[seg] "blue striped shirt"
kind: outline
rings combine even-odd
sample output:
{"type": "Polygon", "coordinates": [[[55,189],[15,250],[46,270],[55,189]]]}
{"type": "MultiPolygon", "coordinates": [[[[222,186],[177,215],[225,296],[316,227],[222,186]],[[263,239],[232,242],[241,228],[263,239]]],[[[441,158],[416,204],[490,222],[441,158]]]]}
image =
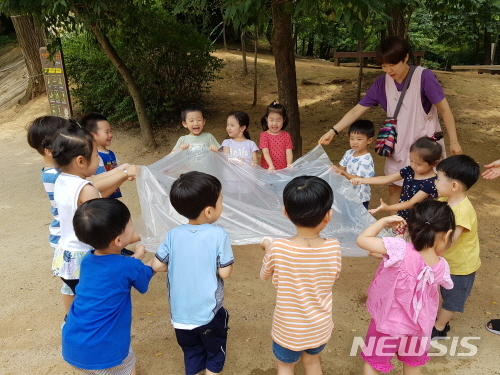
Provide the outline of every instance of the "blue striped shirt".
{"type": "Polygon", "coordinates": [[[46,168],[48,169],[43,168],[41,172],[41,177],[43,185],[48,197],[51,204],[51,212],[53,216],[53,219],[49,227],[49,242],[52,247],[55,248],[57,247],[60,237],[61,232],[57,207],[54,198],[54,185],[60,173],[57,169],[53,167],[46,168]]]}

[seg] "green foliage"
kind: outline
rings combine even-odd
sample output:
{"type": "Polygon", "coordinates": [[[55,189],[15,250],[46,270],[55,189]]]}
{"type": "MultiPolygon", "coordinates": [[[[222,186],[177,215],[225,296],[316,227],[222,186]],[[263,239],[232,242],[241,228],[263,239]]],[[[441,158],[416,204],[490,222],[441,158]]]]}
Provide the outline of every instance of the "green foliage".
{"type": "MultiPolygon", "coordinates": [[[[201,101],[202,95],[207,92],[212,82],[217,78],[216,74],[222,68],[222,61],[210,55],[211,50],[206,38],[193,31],[191,27],[179,24],[167,14],[156,8],[154,12],[144,11],[135,15],[133,19],[124,19],[123,23],[108,31],[108,35],[120,56],[132,71],[146,104],[148,116],[153,124],[165,123],[167,119],[178,118],[181,108],[189,103],[201,101]],[[136,25],[135,31],[131,26],[130,22],[136,25]]],[[[73,88],[72,92],[83,112],[94,111],[102,112],[114,122],[136,121],[136,114],[132,100],[122,78],[92,37],[70,33],[62,39],[69,79],[73,88]]]]}
{"type": "Polygon", "coordinates": [[[0,35],[0,47],[2,46],[16,42],[17,39],[15,34],[11,35],[0,35]]]}

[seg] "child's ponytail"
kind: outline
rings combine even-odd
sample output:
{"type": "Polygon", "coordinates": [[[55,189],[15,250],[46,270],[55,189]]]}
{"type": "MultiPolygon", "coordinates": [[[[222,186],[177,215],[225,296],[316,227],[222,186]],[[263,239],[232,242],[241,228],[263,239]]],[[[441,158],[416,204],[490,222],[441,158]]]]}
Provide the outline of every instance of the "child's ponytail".
{"type": "Polygon", "coordinates": [[[411,240],[416,250],[420,251],[433,246],[435,242],[437,233],[442,232],[447,232],[450,230],[455,231],[455,218],[452,210],[446,202],[443,202],[429,199],[415,204],[410,211],[410,216],[408,220],[408,229],[411,240]]]}
{"type": "Polygon", "coordinates": [[[438,143],[444,136],[443,132],[439,131],[434,133],[433,135],[429,137],[425,136],[418,139],[412,144],[410,148],[410,152],[416,151],[422,159],[429,164],[432,165],[436,164],[441,158],[443,150],[441,144],[438,143]]]}
{"type": "Polygon", "coordinates": [[[275,101],[273,101],[267,108],[265,115],[262,117],[261,122],[262,127],[265,132],[269,129],[267,123],[267,119],[270,113],[278,113],[282,116],[284,121],[283,123],[282,130],[285,129],[288,124],[288,118],[287,116],[285,107],[283,105],[279,104],[275,101]]]}
{"type": "Polygon", "coordinates": [[[52,156],[58,167],[62,168],[70,164],[75,157],[82,156],[88,161],[90,161],[95,147],[94,142],[95,142],[93,136],[88,131],[84,129],[75,121],[71,121],[68,127],[61,129],[56,133],[52,142],[51,147],[52,156]]]}

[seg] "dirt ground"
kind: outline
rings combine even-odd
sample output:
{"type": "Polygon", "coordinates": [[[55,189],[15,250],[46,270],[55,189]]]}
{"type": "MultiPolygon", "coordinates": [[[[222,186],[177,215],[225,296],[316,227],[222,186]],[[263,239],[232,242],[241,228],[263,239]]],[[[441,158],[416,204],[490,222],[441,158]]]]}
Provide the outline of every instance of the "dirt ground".
{"type": "MultiPolygon", "coordinates": [[[[50,219],[49,205],[40,180],[41,157],[27,145],[25,125],[36,117],[50,113],[47,98],[41,97],[23,106],[17,106],[0,113],[0,220],[2,229],[0,279],[3,291],[0,296],[0,374],[77,374],[60,356],[60,329],[64,314],[59,291],[61,280],[51,276],[52,251],[47,242],[48,226],[50,219]]],[[[451,323],[450,340],[442,342],[448,353],[444,356],[436,356],[422,369],[422,374],[500,374],[500,369],[496,367],[500,337],[485,330],[484,325],[491,318],[500,318],[500,286],[498,272],[500,265],[498,250],[500,219],[500,180],[486,181],[481,179],[470,191],[470,197],[478,213],[482,266],[477,273],[476,282],[464,314],[458,314],[451,323]],[[465,336],[476,337],[468,343],[478,346],[475,356],[459,356],[471,351],[460,344],[465,336]]],[[[226,283],[225,304],[231,315],[225,374],[267,375],[276,374],[271,348],[270,329],[275,293],[271,283],[259,280],[259,272],[263,253],[257,245],[234,247],[235,267],[233,275],[226,283]]],[[[458,132],[465,153],[472,156],[482,165],[500,157],[500,76],[481,75],[471,72],[454,73],[438,72],[438,77],[444,88],[457,122],[458,132]]],[[[350,356],[353,337],[365,335],[369,319],[365,306],[366,290],[378,264],[377,260],[370,258],[344,258],[341,276],[335,285],[333,314],[335,329],[322,357],[324,374],[362,374],[363,361],[358,356],[350,356]]],[[[329,62],[298,59],[297,67],[304,153],[313,148],[322,134],[339,119],[355,102],[357,68],[335,67],[329,62]],[[302,79],[308,79],[322,85],[302,85],[302,79]],[[324,84],[333,79],[346,79],[340,84],[324,84]]],[[[138,375],[183,374],[182,353],[176,342],[173,330],[169,322],[169,309],[166,299],[165,274],[158,274],[152,280],[149,292],[143,295],[134,292],[133,346],[138,359],[138,375]]],[[[249,130],[255,139],[260,131],[258,123],[268,103],[278,98],[272,56],[260,54],[258,106],[252,107],[252,65],[248,76],[241,75],[241,57],[238,52],[217,52],[217,56],[225,60],[226,66],[207,99],[209,114],[206,130],[214,134],[218,140],[224,139],[226,114],[233,109],[249,112],[252,123],[249,130]]],[[[185,131],[180,127],[156,132],[161,145],[156,151],[144,150],[138,129],[116,129],[112,148],[123,162],[148,165],[164,156],[185,131]]],[[[135,182],[123,184],[124,201],[131,209],[134,218],[139,219],[140,211],[135,182]]],[[[326,149],[333,162],[338,162],[349,145],[345,133],[326,149]]],[[[381,71],[368,68],[365,72],[364,91],[381,71]]],[[[384,117],[381,109],[371,109],[366,117],[378,123],[384,117]]],[[[379,198],[387,195],[383,188],[375,188],[372,197],[372,206],[379,198]]],[[[382,159],[375,156],[378,174],[382,169],[382,159]]],[[[401,366],[397,364],[394,373],[401,373],[401,366]]],[[[305,374],[299,364],[296,374],[305,374]]]]}

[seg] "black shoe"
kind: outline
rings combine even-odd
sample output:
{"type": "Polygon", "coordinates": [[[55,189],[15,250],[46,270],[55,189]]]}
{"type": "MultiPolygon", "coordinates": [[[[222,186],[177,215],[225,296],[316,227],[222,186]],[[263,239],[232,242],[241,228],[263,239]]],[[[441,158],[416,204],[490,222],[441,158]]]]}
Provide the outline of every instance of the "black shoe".
{"type": "Polygon", "coordinates": [[[433,326],[431,337],[431,339],[436,340],[447,336],[447,333],[450,329],[450,325],[447,323],[442,331],[438,330],[434,327],[433,326]]]}
{"type": "Polygon", "coordinates": [[[135,254],[134,252],[125,248],[121,250],[121,255],[126,256],[131,256],[135,254]]]}

